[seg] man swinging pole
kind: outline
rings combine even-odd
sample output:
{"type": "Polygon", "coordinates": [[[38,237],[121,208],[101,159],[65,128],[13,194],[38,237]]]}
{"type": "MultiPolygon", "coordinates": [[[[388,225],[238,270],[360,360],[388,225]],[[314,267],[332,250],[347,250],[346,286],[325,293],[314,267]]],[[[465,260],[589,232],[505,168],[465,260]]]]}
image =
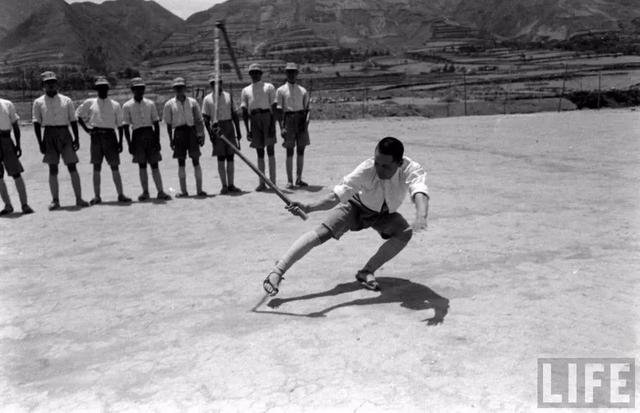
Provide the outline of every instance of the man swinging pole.
{"type": "MultiPolygon", "coordinates": [[[[221,30],[225,37],[228,48],[231,51],[230,42],[228,40],[223,22],[217,22],[214,31],[214,69],[214,87],[213,98],[214,104],[211,135],[224,141],[235,153],[239,157],[275,192],[277,196],[281,198],[289,208],[293,205],[292,201],[270,180],[252,162],[247,159],[245,155],[222,134],[218,124],[217,112],[219,99],[220,66],[219,45],[219,33],[221,30]]],[[[299,209],[294,210],[290,210],[293,214],[305,220],[307,219],[306,213],[299,209]]],[[[231,52],[234,65],[239,76],[240,72],[237,68],[237,63],[231,52]]]]}
{"type": "Polygon", "coordinates": [[[263,283],[263,287],[269,295],[274,296],[279,292],[279,285],[288,269],[314,248],[333,238],[337,240],[348,231],[357,231],[367,228],[375,229],[385,241],[364,266],[354,276],[365,288],[375,291],[381,290],[374,276],[375,271],[402,251],[411,239],[413,233],[427,229],[427,221],[429,197],[426,182],[426,173],[421,165],[404,156],[404,146],[397,138],[385,137],[376,146],[374,156],[360,164],[353,172],[343,178],[342,183],[334,187],[333,192],[318,201],[310,203],[293,202],[287,209],[295,215],[300,210],[307,212],[331,210],[327,218],[315,229],[304,234],[298,238],[278,261],[263,283]],[[397,211],[405,199],[408,193],[415,205],[415,220],[411,226],[397,211]]]}

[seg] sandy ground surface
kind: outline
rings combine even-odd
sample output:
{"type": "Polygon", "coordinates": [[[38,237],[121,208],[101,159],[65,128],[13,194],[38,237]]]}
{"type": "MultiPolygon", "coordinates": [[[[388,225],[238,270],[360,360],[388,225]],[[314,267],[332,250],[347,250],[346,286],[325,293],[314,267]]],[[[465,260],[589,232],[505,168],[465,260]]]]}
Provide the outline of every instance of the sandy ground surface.
{"type": "MultiPolygon", "coordinates": [[[[359,289],[352,276],[381,242],[373,230],[351,233],[314,251],[291,270],[276,301],[264,300],[261,282],[272,264],[298,235],[320,223],[325,213],[317,213],[307,223],[289,215],[274,194],[255,193],[123,206],[110,204],[78,210],[46,211],[49,197],[46,167],[41,163],[31,128],[24,128],[25,177],[35,215],[0,219],[0,401],[1,411],[68,412],[126,412],[143,411],[210,412],[393,411],[536,411],[537,357],[636,357],[639,352],[640,114],[629,110],[441,119],[385,119],[313,123],[306,177],[313,191],[292,194],[301,200],[318,197],[371,153],[378,138],[390,134],[404,139],[409,156],[427,166],[432,198],[429,231],[414,238],[404,252],[379,272],[382,294],[359,289]]],[[[86,199],[92,195],[87,136],[83,134],[80,170],[86,199]]],[[[138,197],[138,175],[127,154],[122,170],[127,194],[138,197]]],[[[177,167],[164,143],[162,169],[167,187],[177,188],[177,167]]],[[[205,189],[213,193],[220,189],[214,159],[205,158],[205,189]]],[[[247,167],[238,165],[238,187],[253,189],[257,181],[247,167]]],[[[61,170],[61,202],[68,206],[74,202],[67,172],[61,170]]],[[[112,202],[116,195],[107,169],[103,173],[103,200],[112,202]]],[[[284,175],[284,155],[278,148],[279,174],[284,175]]],[[[411,217],[412,207],[408,201],[400,211],[411,217]]],[[[18,199],[12,181],[7,181],[15,204],[18,199]]],[[[188,167],[189,185],[193,193],[193,171],[188,167]]]]}

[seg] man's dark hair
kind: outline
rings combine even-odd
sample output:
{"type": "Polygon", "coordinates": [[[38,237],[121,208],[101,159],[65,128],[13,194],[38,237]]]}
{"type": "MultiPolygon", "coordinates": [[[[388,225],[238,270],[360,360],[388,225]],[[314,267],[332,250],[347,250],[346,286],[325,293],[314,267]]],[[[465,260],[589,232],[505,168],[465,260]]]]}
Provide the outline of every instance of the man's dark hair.
{"type": "Polygon", "coordinates": [[[379,153],[392,156],[394,161],[400,164],[403,162],[404,147],[401,141],[393,137],[385,137],[377,143],[376,149],[379,153]]]}

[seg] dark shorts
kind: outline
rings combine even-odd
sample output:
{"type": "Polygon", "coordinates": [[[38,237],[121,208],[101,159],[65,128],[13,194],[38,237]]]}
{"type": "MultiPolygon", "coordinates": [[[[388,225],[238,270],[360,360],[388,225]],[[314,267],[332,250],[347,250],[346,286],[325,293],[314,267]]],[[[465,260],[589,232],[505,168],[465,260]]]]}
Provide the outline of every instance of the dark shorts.
{"type": "Polygon", "coordinates": [[[263,112],[258,112],[252,113],[250,118],[251,122],[251,147],[259,149],[275,145],[276,141],[275,130],[275,123],[269,110],[263,112]]]}
{"type": "Polygon", "coordinates": [[[133,162],[141,164],[154,164],[160,162],[162,158],[159,148],[158,142],[155,136],[153,128],[149,127],[142,127],[134,130],[132,134],[132,140],[133,162]]]}
{"type": "Polygon", "coordinates": [[[91,155],[91,163],[95,165],[101,165],[103,160],[106,159],[107,163],[112,166],[116,166],[120,164],[118,140],[114,129],[95,129],[91,131],[91,145],[90,149],[91,155]]]}
{"type": "Polygon", "coordinates": [[[304,111],[298,112],[289,112],[284,114],[284,124],[286,131],[286,136],[282,145],[284,148],[293,148],[298,147],[303,148],[310,145],[310,141],[306,121],[306,115],[304,111]]]}
{"type": "Polygon", "coordinates": [[[3,176],[4,169],[6,169],[7,173],[11,176],[17,175],[23,172],[24,170],[16,154],[15,147],[13,141],[11,140],[10,133],[0,132],[0,176],[3,176]]]}
{"type": "MultiPolygon", "coordinates": [[[[235,129],[232,120],[224,120],[219,122],[219,126],[223,135],[238,148],[238,143],[235,134],[235,129]]],[[[234,155],[236,153],[221,139],[216,139],[213,148],[212,156],[222,156],[226,157],[234,155]]]]}
{"type": "Polygon", "coordinates": [[[341,204],[332,209],[329,215],[322,224],[325,227],[329,230],[335,239],[340,239],[347,231],[359,231],[366,228],[372,228],[378,232],[383,239],[388,239],[406,230],[410,225],[400,213],[379,213],[368,209],[351,201],[345,204],[341,204]]]}
{"type": "Polygon", "coordinates": [[[68,128],[68,126],[44,126],[44,132],[43,141],[45,148],[45,154],[43,160],[44,163],[57,165],[60,161],[61,156],[66,165],[78,163],[79,160],[73,148],[73,140],[68,128]]]}
{"type": "Polygon", "coordinates": [[[174,129],[173,135],[175,148],[173,154],[173,158],[180,159],[186,159],[188,153],[190,158],[195,159],[199,158],[201,154],[195,127],[191,126],[181,126],[174,129]]]}

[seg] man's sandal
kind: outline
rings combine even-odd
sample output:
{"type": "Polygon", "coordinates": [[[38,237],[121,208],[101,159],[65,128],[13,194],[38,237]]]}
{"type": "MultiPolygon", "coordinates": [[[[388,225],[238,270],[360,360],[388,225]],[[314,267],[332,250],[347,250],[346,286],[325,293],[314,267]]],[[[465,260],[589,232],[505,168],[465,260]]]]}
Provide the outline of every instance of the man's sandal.
{"type": "Polygon", "coordinates": [[[362,271],[358,271],[355,277],[357,281],[361,283],[361,285],[367,289],[374,291],[381,291],[379,284],[375,278],[373,273],[368,272],[360,270],[362,271]]]}
{"type": "Polygon", "coordinates": [[[278,294],[279,290],[278,286],[283,279],[284,281],[284,276],[278,274],[274,272],[271,272],[265,279],[263,282],[263,287],[266,293],[270,296],[274,296],[278,294]],[[278,285],[274,285],[271,281],[271,275],[272,275],[274,274],[278,277],[278,281],[277,283],[278,285]]]}

